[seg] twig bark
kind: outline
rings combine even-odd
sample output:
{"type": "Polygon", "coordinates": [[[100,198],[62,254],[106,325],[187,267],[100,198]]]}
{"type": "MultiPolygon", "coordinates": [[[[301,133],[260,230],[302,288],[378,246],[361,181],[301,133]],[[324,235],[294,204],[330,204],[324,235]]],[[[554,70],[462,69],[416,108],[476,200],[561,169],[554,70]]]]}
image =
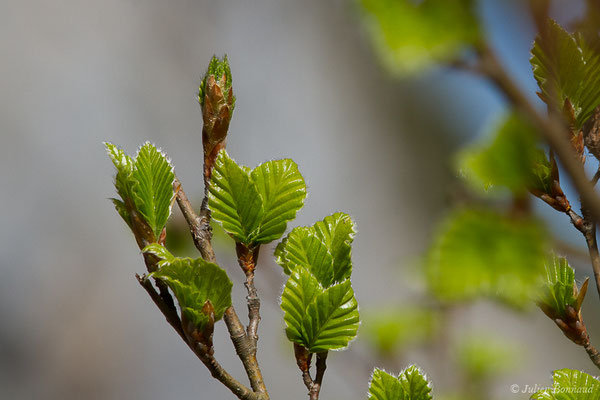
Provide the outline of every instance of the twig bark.
{"type": "Polygon", "coordinates": [[[177,194],[176,197],[177,203],[189,227],[193,240],[195,246],[200,253],[203,259],[210,262],[215,263],[216,259],[211,241],[212,235],[212,231],[210,225],[210,211],[206,208],[201,209],[200,216],[196,214],[186,194],[183,189],[179,180],[175,177],[174,184],[174,189],[177,194]]]}

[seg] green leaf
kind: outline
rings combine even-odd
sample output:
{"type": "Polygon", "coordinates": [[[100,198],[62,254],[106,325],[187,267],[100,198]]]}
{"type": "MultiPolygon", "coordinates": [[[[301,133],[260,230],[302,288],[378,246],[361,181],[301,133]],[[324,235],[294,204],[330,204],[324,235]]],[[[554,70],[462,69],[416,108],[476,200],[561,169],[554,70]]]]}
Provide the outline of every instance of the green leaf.
{"type": "Polygon", "coordinates": [[[302,345],[314,353],[345,348],[356,335],[359,323],[358,306],[349,280],[343,282],[324,290],[314,276],[305,267],[298,267],[293,271],[284,288],[281,301],[281,307],[284,312],[284,320],[286,324],[286,333],[289,340],[302,345]]]}
{"type": "Polygon", "coordinates": [[[238,242],[250,245],[267,243],[279,238],[285,232],[288,222],[295,218],[297,211],[302,207],[306,194],[305,183],[295,163],[289,159],[269,161],[258,166],[252,171],[245,167],[239,166],[229,157],[225,151],[221,151],[215,164],[209,190],[209,205],[214,219],[222,224],[224,229],[238,242]]]}
{"type": "Polygon", "coordinates": [[[592,376],[580,371],[568,369],[554,370],[553,377],[554,383],[553,388],[540,391],[533,395],[530,399],[537,400],[594,400],[600,398],[600,382],[592,376]]]}
{"type": "Polygon", "coordinates": [[[333,268],[333,258],[326,244],[322,242],[313,229],[304,227],[298,227],[291,231],[287,238],[285,248],[285,267],[289,272],[300,266],[305,267],[313,274],[322,286],[329,287],[333,282],[334,271],[333,268]]]}
{"type": "Polygon", "coordinates": [[[423,343],[431,339],[438,329],[438,319],[437,313],[429,309],[417,306],[404,306],[402,307],[384,308],[368,311],[361,311],[363,321],[361,330],[363,336],[382,358],[394,357],[398,352],[408,348],[408,347],[423,343]]]}
{"type": "Polygon", "coordinates": [[[165,226],[171,211],[171,206],[174,196],[173,184],[175,177],[172,166],[166,156],[153,145],[147,142],[140,147],[135,160],[135,167],[133,171],[133,178],[139,183],[133,188],[137,195],[134,200],[138,211],[144,218],[154,233],[156,238],[160,237],[161,232],[165,226]]]}
{"type": "Polygon", "coordinates": [[[221,223],[226,231],[238,242],[250,244],[257,235],[264,212],[262,200],[254,183],[251,179],[248,171],[239,166],[229,156],[224,150],[219,153],[212,174],[211,183],[209,189],[209,205],[213,219],[221,223]]]}
{"type": "Polygon", "coordinates": [[[547,241],[543,228],[538,221],[530,218],[514,218],[488,211],[462,210],[451,214],[442,225],[434,240],[426,261],[426,276],[429,288],[440,301],[448,303],[471,300],[481,297],[495,298],[509,305],[522,309],[529,305],[543,275],[546,256],[547,241]]]}
{"type": "Polygon", "coordinates": [[[402,371],[398,377],[396,377],[380,369],[376,368],[373,373],[369,387],[369,399],[378,400],[431,400],[431,386],[424,373],[417,367],[413,365],[402,371]]]}
{"type": "Polygon", "coordinates": [[[551,174],[552,167],[542,150],[536,147],[537,135],[535,128],[528,121],[516,114],[511,114],[504,117],[493,126],[493,140],[489,143],[475,144],[462,151],[458,157],[459,170],[469,183],[473,183],[475,187],[487,190],[492,187],[506,187],[514,193],[521,194],[531,188],[540,190],[544,193],[548,192],[552,183],[551,174]]]}
{"type": "Polygon", "coordinates": [[[167,249],[167,248],[157,243],[152,243],[142,249],[142,252],[152,254],[156,256],[160,259],[159,266],[173,262],[175,258],[167,249]]]}
{"type": "Polygon", "coordinates": [[[263,200],[264,214],[260,224],[260,231],[255,240],[258,243],[267,243],[280,238],[287,228],[287,222],[295,219],[297,211],[302,208],[306,194],[306,188],[304,180],[298,169],[296,163],[289,159],[269,161],[258,166],[252,171],[251,176],[263,200]]]}
{"type": "Polygon", "coordinates": [[[175,177],[172,166],[164,154],[153,145],[147,142],[141,146],[134,160],[121,149],[110,143],[105,143],[106,150],[117,170],[115,178],[115,187],[122,200],[112,199],[116,209],[133,231],[134,229],[132,215],[134,211],[141,216],[149,229],[145,228],[144,230],[152,231],[153,238],[145,238],[155,240],[159,238],[169,216],[174,195],[173,184],[175,177]]]}
{"type": "Polygon", "coordinates": [[[313,273],[324,287],[329,287],[335,282],[340,282],[350,277],[352,271],[351,252],[351,246],[355,233],[354,224],[349,216],[343,213],[335,213],[309,227],[296,227],[288,235],[277,247],[275,251],[276,262],[284,268],[284,272],[288,274],[298,266],[304,266],[313,273]]]}
{"type": "Polygon", "coordinates": [[[166,257],[161,261],[159,269],[149,275],[155,278],[163,280],[173,292],[185,317],[202,331],[209,318],[202,310],[206,302],[210,301],[214,309],[215,322],[221,319],[226,309],[232,305],[231,296],[232,284],[225,271],[215,264],[207,262],[201,258],[194,259],[173,257],[167,250],[160,250],[156,246],[143,249],[156,255],[162,255],[166,257]]]}
{"type": "Polygon", "coordinates": [[[421,1],[405,0],[360,0],[365,14],[365,22],[376,49],[384,65],[391,71],[399,75],[418,72],[433,64],[457,60],[463,51],[478,42],[480,35],[478,20],[475,14],[475,5],[473,0],[425,0],[421,1]]]}
{"type": "Polygon", "coordinates": [[[292,341],[299,343],[304,344],[303,325],[302,323],[305,317],[307,308],[313,301],[317,295],[323,293],[324,290],[313,275],[306,269],[301,267],[294,270],[287,282],[282,293],[281,304],[281,308],[284,312],[284,320],[286,324],[286,333],[288,338],[292,341]]]}
{"type": "Polygon", "coordinates": [[[308,306],[303,322],[304,345],[309,351],[314,353],[345,348],[356,336],[359,325],[358,305],[350,281],[347,280],[343,282],[330,287],[323,292],[315,296],[314,300],[308,306]]]}
{"type": "Polygon", "coordinates": [[[565,310],[566,306],[573,306],[579,312],[587,287],[587,281],[583,284],[581,292],[577,287],[575,281],[574,270],[571,268],[566,259],[554,256],[551,262],[546,262],[546,279],[543,285],[541,293],[537,303],[544,313],[554,320],[558,318],[563,319],[565,316],[565,310]]]}
{"type": "Polygon", "coordinates": [[[550,20],[546,30],[536,38],[534,45],[531,51],[532,55],[531,62],[535,78],[541,91],[538,95],[549,105],[555,107],[562,111],[568,99],[573,108],[575,128],[580,129],[600,103],[600,60],[598,54],[587,45],[581,35],[577,40],[554,21],[550,20]]]}
{"type": "Polygon", "coordinates": [[[350,277],[352,271],[351,252],[351,247],[356,233],[354,224],[349,215],[339,212],[325,218],[323,221],[319,221],[313,226],[316,233],[330,250],[333,258],[333,281],[340,282],[350,277]]]}

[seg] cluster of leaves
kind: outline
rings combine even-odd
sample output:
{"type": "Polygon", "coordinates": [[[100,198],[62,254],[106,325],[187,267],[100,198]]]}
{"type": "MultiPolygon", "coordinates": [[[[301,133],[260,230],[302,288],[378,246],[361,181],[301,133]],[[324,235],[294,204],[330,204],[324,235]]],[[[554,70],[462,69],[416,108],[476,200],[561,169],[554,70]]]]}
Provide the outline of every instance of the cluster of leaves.
{"type": "Polygon", "coordinates": [[[309,227],[298,227],[292,230],[278,246],[275,253],[277,262],[289,276],[282,295],[281,306],[286,324],[286,333],[289,340],[305,347],[310,353],[316,353],[344,348],[356,335],[359,324],[358,305],[349,279],[352,271],[351,246],[355,233],[354,225],[349,216],[343,213],[336,213],[309,227]]]}

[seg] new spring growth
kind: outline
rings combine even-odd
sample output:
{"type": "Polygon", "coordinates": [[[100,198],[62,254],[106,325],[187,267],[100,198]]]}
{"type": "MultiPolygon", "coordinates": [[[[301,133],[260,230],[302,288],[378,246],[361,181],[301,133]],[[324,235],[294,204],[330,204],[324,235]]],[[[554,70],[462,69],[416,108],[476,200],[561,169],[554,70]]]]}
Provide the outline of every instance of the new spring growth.
{"type": "Polygon", "coordinates": [[[546,265],[546,278],[541,295],[537,302],[538,305],[547,316],[552,319],[568,338],[576,344],[584,346],[589,343],[589,337],[581,315],[581,307],[587,290],[589,279],[586,279],[579,289],[574,278],[574,271],[568,264],[566,259],[562,258],[554,257],[554,259],[546,265]]]}
{"type": "Polygon", "coordinates": [[[206,182],[210,179],[213,166],[217,156],[218,152],[226,146],[226,138],[229,125],[233,112],[235,104],[235,98],[233,94],[231,73],[228,61],[225,55],[222,60],[213,55],[207,71],[200,84],[198,98],[202,110],[203,120],[203,129],[202,133],[205,163],[204,164],[204,174],[206,182]]]}

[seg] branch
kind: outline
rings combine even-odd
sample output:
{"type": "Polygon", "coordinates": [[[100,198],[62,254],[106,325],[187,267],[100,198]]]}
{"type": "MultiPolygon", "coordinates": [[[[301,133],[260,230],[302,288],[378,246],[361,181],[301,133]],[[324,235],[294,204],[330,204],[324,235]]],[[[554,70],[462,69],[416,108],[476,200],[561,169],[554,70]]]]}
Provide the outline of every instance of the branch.
{"type": "Polygon", "coordinates": [[[600,218],[600,201],[592,185],[588,180],[578,156],[568,140],[567,129],[564,123],[558,116],[551,114],[547,117],[542,116],[529,101],[505,70],[490,47],[484,44],[478,49],[479,55],[479,71],[490,79],[504,94],[514,107],[530,118],[562,163],[581,197],[582,202],[597,222],[600,218]]]}
{"type": "Polygon", "coordinates": [[[179,180],[176,177],[173,184],[175,189],[177,203],[189,227],[195,246],[199,251],[203,259],[216,264],[216,259],[211,241],[212,235],[212,231],[210,225],[210,211],[206,208],[202,209],[199,216],[195,213],[193,208],[184,191],[179,180]]]}
{"type": "Polygon", "coordinates": [[[231,340],[238,356],[242,362],[252,387],[254,391],[264,395],[266,400],[269,398],[259,365],[256,356],[256,344],[252,342],[247,335],[243,325],[232,306],[225,311],[224,318],[226,324],[229,332],[231,340]]]}

